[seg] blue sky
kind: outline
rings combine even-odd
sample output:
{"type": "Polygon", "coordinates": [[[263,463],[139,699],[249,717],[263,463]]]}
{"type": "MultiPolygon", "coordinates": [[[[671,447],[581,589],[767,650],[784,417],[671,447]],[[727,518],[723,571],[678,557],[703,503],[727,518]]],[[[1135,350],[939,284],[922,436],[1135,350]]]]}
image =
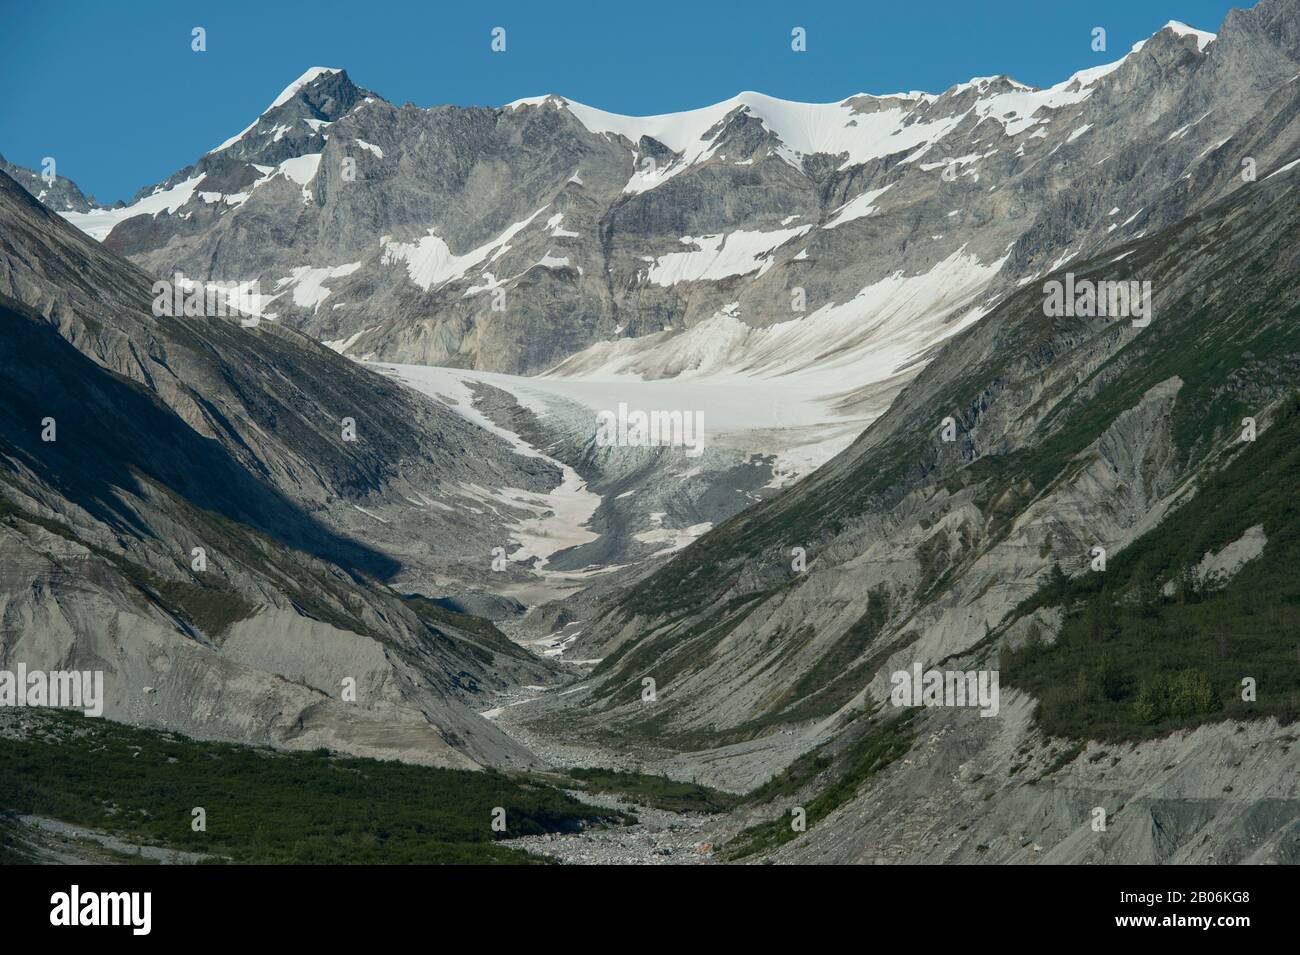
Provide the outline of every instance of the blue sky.
{"type": "Polygon", "coordinates": [[[1231,4],[1220,0],[1001,0],[909,0],[793,3],[788,0],[625,0],[507,3],[419,0],[280,2],[233,0],[70,0],[53,4],[0,0],[0,153],[13,162],[38,168],[43,156],[55,156],[59,170],[101,201],[112,202],[187,165],[253,120],[282,89],[312,65],[346,68],[354,81],[395,103],[494,105],[551,91],[616,113],[662,113],[708,105],[747,89],[793,100],[828,102],[857,92],[938,91],[974,76],[1006,73],[1035,86],[1049,85],[1082,68],[1112,61],[1172,18],[1215,32],[1231,4]],[[789,38],[795,25],[807,29],[808,52],[793,53],[789,38]],[[506,28],[507,52],[490,52],[490,31],[497,25],[506,28]],[[191,51],[191,29],[199,25],[207,30],[207,53],[191,51]],[[1107,29],[1108,52],[1092,52],[1091,31],[1097,25],[1107,29]]]}

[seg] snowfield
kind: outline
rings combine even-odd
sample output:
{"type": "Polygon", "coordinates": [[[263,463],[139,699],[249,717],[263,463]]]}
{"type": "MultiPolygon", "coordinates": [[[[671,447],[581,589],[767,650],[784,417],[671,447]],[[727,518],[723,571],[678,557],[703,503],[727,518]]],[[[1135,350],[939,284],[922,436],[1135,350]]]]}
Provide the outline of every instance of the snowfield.
{"type": "Polygon", "coordinates": [[[518,454],[550,460],[564,475],[559,485],[544,495],[517,489],[464,487],[452,505],[472,509],[504,505],[530,515],[512,525],[510,561],[534,560],[533,573],[545,587],[529,595],[534,598],[574,590],[593,576],[622,566],[600,560],[556,570],[548,566],[559,552],[589,544],[602,536],[591,524],[602,504],[615,505],[618,554],[629,544],[661,556],[683,548],[713,527],[713,520],[679,514],[671,520],[655,505],[693,479],[756,501],[755,489],[781,487],[814,470],[846,447],[885,409],[895,393],[922,368],[927,353],[949,336],[979,319],[988,306],[979,299],[1002,261],[984,264],[960,250],[918,276],[891,275],[863,289],[851,299],[762,329],[745,325],[732,305],[690,329],[595,344],[545,374],[530,377],[475,370],[372,362],[372,367],[394,377],[508,441],[518,454]],[[599,416],[624,406],[640,412],[699,413],[703,421],[703,458],[670,453],[636,458],[637,449],[607,448],[624,459],[585,456],[609,480],[631,458],[630,472],[649,482],[604,500],[568,464],[487,417],[474,403],[474,386],[487,385],[507,393],[536,417],[549,439],[564,443],[571,454],[595,447],[599,416]],[[734,469],[750,464],[770,467],[748,491],[735,483],[734,469]]]}

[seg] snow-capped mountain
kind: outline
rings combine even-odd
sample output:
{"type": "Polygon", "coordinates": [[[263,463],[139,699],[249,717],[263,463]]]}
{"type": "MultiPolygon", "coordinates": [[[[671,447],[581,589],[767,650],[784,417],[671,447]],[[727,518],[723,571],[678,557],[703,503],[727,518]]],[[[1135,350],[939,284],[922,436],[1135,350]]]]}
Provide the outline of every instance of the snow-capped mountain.
{"type": "MultiPolygon", "coordinates": [[[[937,94],[855,95],[831,104],[799,104],[749,92],[707,108],[649,118],[614,115],[551,94],[494,108],[398,107],[354,85],[344,70],[314,67],[285,89],[252,125],[122,209],[71,216],[74,222],[154,272],[217,280],[258,280],[274,300],[267,311],[354,356],[535,375],[579,354],[575,369],[611,362],[653,378],[717,367],[773,375],[834,361],[859,386],[898,372],[1016,283],[1215,198],[1234,187],[1242,146],[1231,137],[1252,111],[1244,103],[1275,89],[1300,69],[1279,25],[1261,10],[1229,18],[1222,38],[1173,22],[1124,56],[1037,91],[1004,76],[977,78],[937,94]],[[881,310],[905,297],[914,303],[899,314],[881,310]]],[[[1284,156],[1252,156],[1263,171],[1284,156]]]]}
{"type": "MultiPolygon", "coordinates": [[[[216,280],[260,280],[276,316],[357,357],[536,374],[588,349],[572,368],[611,362],[656,378],[710,365],[775,375],[833,360],[859,386],[901,370],[1012,285],[1099,246],[1143,233],[1170,207],[1193,208],[1232,188],[1240,146],[1230,138],[1249,113],[1241,101],[1277,87],[1300,68],[1263,10],[1229,19],[1225,39],[1173,22],[1119,59],[1037,91],[1004,76],[978,78],[936,94],[858,95],[830,104],[798,104],[749,92],[702,110],[652,117],[617,116],[554,95],[522,100],[494,109],[397,107],[354,85],[343,70],[314,67],[285,89],[254,123],[124,208],[70,216],[75,223],[153,271],[216,280]],[[880,307],[903,297],[914,304],[892,314],[880,307]]],[[[1279,157],[1259,155],[1261,169],[1279,157]]]]}
{"type": "Polygon", "coordinates": [[[461,412],[492,387],[534,420],[534,447],[559,447],[605,500],[581,506],[583,526],[623,529],[622,542],[587,542],[551,568],[619,565],[647,552],[666,553],[845,448],[950,336],[974,323],[1008,293],[1049,272],[1182,219],[1243,186],[1244,161],[1266,176],[1300,153],[1289,125],[1250,126],[1300,74],[1292,0],[1278,0],[1229,15],[1217,36],[1174,21],[1124,54],[1040,91],[1005,76],[980,77],[938,93],[858,94],[835,103],[801,105],[750,92],[702,109],[650,117],[619,116],[551,94],[490,108],[396,106],[354,84],[343,69],[314,67],[290,84],[252,124],[121,209],[62,214],[151,272],[215,281],[258,281],[268,301],[263,311],[356,359],[442,368],[389,369],[436,399],[459,393],[461,412]],[[649,466],[591,448],[597,414],[622,402],[647,409],[699,409],[708,425],[709,451],[701,461],[660,453],[649,466]]]}

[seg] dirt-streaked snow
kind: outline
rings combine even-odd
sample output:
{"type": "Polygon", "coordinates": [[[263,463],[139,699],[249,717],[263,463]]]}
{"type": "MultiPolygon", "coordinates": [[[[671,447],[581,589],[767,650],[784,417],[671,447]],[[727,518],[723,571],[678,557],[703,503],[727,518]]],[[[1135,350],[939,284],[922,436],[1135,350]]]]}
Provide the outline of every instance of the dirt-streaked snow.
{"type": "Polygon", "coordinates": [[[580,476],[570,467],[529,444],[518,435],[497,425],[474,407],[471,382],[493,378],[523,381],[514,377],[427,366],[376,364],[375,366],[417,390],[446,404],[472,422],[505,439],[519,455],[541,458],[555,465],[563,473],[560,485],[548,493],[541,494],[518,488],[490,489],[466,486],[461,489],[465,498],[489,505],[499,502],[514,511],[525,510],[531,515],[515,524],[511,534],[512,551],[507,555],[512,562],[538,558],[533,570],[543,574],[551,556],[561,550],[593,541],[599,536],[586,527],[601,502],[600,496],[589,490],[580,476]]]}

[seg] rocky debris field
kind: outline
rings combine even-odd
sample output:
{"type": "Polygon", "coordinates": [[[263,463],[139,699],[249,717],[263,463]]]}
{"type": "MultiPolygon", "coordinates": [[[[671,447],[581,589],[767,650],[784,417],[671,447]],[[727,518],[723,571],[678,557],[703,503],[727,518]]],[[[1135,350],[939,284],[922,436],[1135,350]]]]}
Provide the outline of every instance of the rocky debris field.
{"type": "Polygon", "coordinates": [[[586,830],[580,833],[524,837],[510,842],[511,847],[547,856],[568,864],[661,865],[687,865],[711,862],[714,846],[712,833],[726,814],[688,814],[663,811],[637,805],[619,797],[573,790],[572,795],[588,803],[633,813],[638,820],[636,824],[624,827],[586,830]]]}

